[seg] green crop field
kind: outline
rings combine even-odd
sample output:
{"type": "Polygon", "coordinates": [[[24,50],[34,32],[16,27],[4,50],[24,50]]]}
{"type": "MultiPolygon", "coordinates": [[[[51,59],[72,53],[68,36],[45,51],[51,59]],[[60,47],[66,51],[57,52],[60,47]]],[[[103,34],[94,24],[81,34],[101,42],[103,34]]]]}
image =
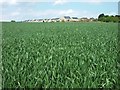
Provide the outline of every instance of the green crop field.
{"type": "Polygon", "coordinates": [[[117,46],[118,41],[117,36],[118,31],[118,27],[117,23],[107,23],[87,22],[83,23],[77,22],[67,23],[2,23],[2,61],[3,69],[2,76],[3,74],[2,84],[4,88],[16,88],[21,87],[35,88],[39,87],[50,88],[60,87],[61,88],[119,88],[118,76],[117,61],[117,56],[118,50],[117,46]]]}

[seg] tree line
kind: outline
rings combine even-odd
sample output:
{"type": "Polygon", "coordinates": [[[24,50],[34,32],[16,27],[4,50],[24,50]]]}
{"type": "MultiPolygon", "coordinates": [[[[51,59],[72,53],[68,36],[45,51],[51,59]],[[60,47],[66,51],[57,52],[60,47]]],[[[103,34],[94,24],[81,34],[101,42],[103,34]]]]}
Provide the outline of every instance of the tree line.
{"type": "Polygon", "coordinates": [[[100,14],[98,17],[98,21],[107,22],[120,22],[120,15],[113,15],[115,16],[111,15],[112,16],[108,15],[100,14]]]}

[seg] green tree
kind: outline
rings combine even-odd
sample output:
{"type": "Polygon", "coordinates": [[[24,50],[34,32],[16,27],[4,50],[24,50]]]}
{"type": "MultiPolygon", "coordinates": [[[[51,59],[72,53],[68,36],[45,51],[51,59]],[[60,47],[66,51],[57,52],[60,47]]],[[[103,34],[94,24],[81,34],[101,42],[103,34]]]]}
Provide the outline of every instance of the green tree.
{"type": "Polygon", "coordinates": [[[11,20],[11,22],[15,22],[15,20],[11,20]]]}
{"type": "Polygon", "coordinates": [[[102,15],[101,13],[98,17],[98,21],[102,21],[104,16],[103,12],[102,15]]]}

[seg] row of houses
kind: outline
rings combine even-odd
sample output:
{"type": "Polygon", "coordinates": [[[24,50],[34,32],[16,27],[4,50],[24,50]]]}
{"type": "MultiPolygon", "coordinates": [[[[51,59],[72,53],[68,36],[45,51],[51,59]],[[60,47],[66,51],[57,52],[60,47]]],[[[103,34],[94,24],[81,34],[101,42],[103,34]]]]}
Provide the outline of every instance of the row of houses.
{"type": "Polygon", "coordinates": [[[89,18],[89,19],[85,17],[84,18],[72,17],[68,16],[64,16],[59,18],[45,19],[41,19],[27,20],[23,21],[26,22],[81,22],[79,21],[84,22],[95,21],[97,19],[91,18],[89,18]]]}

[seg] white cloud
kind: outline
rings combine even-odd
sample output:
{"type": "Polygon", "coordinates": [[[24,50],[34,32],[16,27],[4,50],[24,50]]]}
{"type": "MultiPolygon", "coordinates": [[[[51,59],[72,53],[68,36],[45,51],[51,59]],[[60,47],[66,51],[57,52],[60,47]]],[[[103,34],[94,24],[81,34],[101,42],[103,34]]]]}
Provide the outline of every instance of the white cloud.
{"type": "Polygon", "coordinates": [[[16,20],[32,19],[43,18],[43,19],[46,18],[50,18],[59,17],[67,15],[72,16],[78,16],[79,15],[78,11],[76,11],[72,9],[63,10],[59,10],[53,9],[55,10],[51,9],[47,10],[42,11],[44,10],[37,11],[30,9],[25,11],[23,10],[17,10],[13,12],[9,12],[9,14],[5,12],[3,16],[3,20],[13,20],[11,19],[16,20]]]}
{"type": "Polygon", "coordinates": [[[0,4],[4,4],[11,5],[17,5],[19,0],[9,0],[11,1],[6,0],[2,0],[1,2],[0,0],[0,4]]]}
{"type": "Polygon", "coordinates": [[[11,0],[9,3],[12,5],[17,5],[18,4],[17,0],[11,0]]]}
{"type": "Polygon", "coordinates": [[[86,2],[96,4],[103,2],[119,2],[119,0],[0,0],[0,5],[4,4],[9,5],[16,5],[20,2],[32,2],[36,3],[41,2],[53,2],[53,5],[62,5],[66,3],[73,2],[86,2]]]}
{"type": "Polygon", "coordinates": [[[54,5],[61,5],[67,2],[67,0],[55,0],[54,3],[54,5]]]}
{"type": "Polygon", "coordinates": [[[74,10],[70,9],[66,10],[61,10],[57,13],[60,15],[71,15],[76,14],[74,10]]]}

